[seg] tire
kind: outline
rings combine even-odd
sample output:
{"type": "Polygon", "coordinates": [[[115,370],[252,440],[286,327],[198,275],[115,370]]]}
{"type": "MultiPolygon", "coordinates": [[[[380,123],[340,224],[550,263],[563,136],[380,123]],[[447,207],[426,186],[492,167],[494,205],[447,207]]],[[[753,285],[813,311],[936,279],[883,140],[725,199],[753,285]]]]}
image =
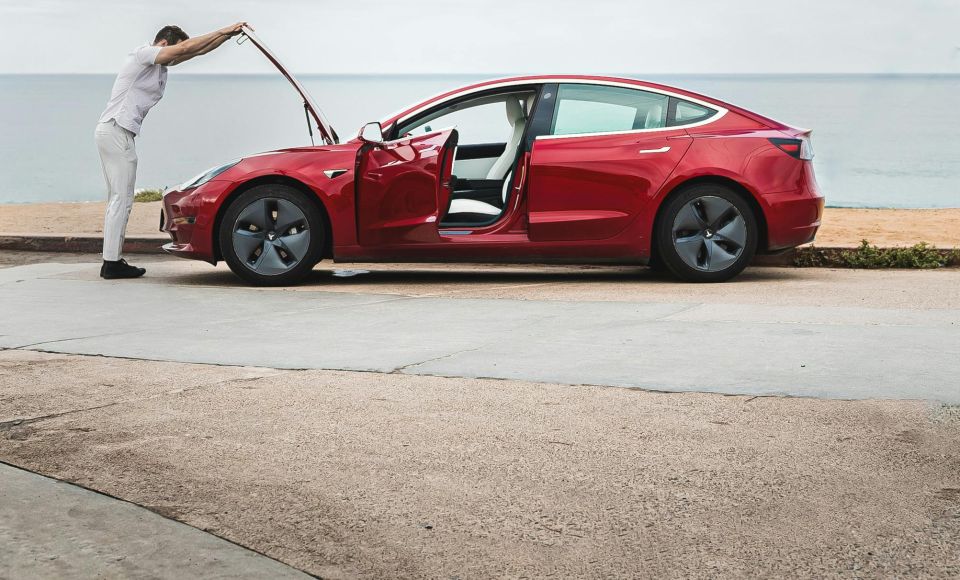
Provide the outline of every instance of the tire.
{"type": "Polygon", "coordinates": [[[658,252],[654,252],[647,263],[647,267],[652,271],[658,273],[662,273],[668,271],[661,258],[658,252]]]}
{"type": "Polygon", "coordinates": [[[655,234],[656,246],[661,263],[680,280],[691,282],[723,282],[739,274],[752,260],[758,244],[758,226],[753,208],[741,194],[725,186],[713,184],[693,185],[669,199],[657,221],[655,234]]]}
{"type": "Polygon", "coordinates": [[[234,273],[251,284],[262,286],[274,286],[293,285],[303,280],[320,260],[326,234],[323,217],[317,206],[300,191],[285,185],[268,184],[251,188],[231,201],[220,223],[218,237],[222,256],[234,273]]]}

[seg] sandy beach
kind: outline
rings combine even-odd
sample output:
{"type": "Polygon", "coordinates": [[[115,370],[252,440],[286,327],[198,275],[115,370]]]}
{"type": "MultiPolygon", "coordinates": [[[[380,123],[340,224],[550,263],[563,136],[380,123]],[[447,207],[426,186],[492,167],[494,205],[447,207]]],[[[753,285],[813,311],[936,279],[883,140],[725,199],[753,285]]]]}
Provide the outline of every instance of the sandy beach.
{"type": "MultiPolygon", "coordinates": [[[[960,209],[865,209],[827,208],[814,245],[825,247],[857,246],[863,238],[881,247],[908,246],[923,241],[941,248],[960,248],[960,209]]],[[[77,234],[100,234],[105,203],[90,202],[86,203],[56,203],[0,205],[0,233],[77,234]]],[[[160,202],[135,203],[127,232],[128,237],[158,234],[160,202]]]]}

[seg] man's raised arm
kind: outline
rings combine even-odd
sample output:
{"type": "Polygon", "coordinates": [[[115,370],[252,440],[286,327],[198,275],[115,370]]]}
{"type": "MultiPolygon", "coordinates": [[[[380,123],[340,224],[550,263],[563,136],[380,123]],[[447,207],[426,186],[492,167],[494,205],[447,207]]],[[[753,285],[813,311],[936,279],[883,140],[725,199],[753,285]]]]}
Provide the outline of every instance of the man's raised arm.
{"type": "Polygon", "coordinates": [[[220,46],[228,39],[241,33],[245,22],[239,22],[230,26],[193,38],[188,39],[171,46],[164,46],[157,55],[155,64],[173,66],[200,55],[205,54],[220,46]]]}

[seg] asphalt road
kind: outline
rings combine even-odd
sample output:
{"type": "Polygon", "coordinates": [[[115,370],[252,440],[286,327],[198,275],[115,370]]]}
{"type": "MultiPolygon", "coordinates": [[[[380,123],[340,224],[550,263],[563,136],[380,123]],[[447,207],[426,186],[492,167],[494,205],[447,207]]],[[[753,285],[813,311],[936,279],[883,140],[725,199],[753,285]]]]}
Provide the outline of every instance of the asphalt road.
{"type": "Polygon", "coordinates": [[[148,278],[132,281],[101,281],[95,263],[46,263],[0,268],[0,347],[157,360],[294,369],[326,369],[634,387],[671,391],[697,391],[755,395],[775,394],[849,399],[872,398],[919,399],[960,404],[960,270],[922,271],[847,271],[818,269],[756,268],[732,283],[717,285],[683,285],[641,269],[617,268],[338,266],[318,270],[310,283],[295,289],[255,289],[243,286],[224,266],[214,269],[205,264],[163,261],[148,264],[148,278]]]}

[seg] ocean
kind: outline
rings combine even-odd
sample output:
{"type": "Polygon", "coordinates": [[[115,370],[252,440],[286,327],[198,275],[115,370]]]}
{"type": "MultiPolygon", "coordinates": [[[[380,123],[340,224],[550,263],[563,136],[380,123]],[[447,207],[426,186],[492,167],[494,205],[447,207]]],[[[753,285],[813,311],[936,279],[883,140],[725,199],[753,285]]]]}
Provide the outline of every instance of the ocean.
{"type": "MultiPolygon", "coordinates": [[[[769,75],[622,75],[659,82],[711,95],[795,126],[812,128],[817,177],[830,207],[960,208],[960,76],[769,75]]],[[[194,75],[171,70],[165,97],[147,116],[138,144],[139,161],[138,188],[173,186],[212,166],[252,153],[309,143],[302,107],[292,88],[278,75],[194,75]]],[[[108,98],[113,80],[111,75],[0,75],[0,203],[104,200],[105,193],[92,131],[108,98]]],[[[346,76],[306,75],[299,77],[342,137],[354,134],[361,125],[438,92],[474,82],[490,76],[346,76]]]]}

